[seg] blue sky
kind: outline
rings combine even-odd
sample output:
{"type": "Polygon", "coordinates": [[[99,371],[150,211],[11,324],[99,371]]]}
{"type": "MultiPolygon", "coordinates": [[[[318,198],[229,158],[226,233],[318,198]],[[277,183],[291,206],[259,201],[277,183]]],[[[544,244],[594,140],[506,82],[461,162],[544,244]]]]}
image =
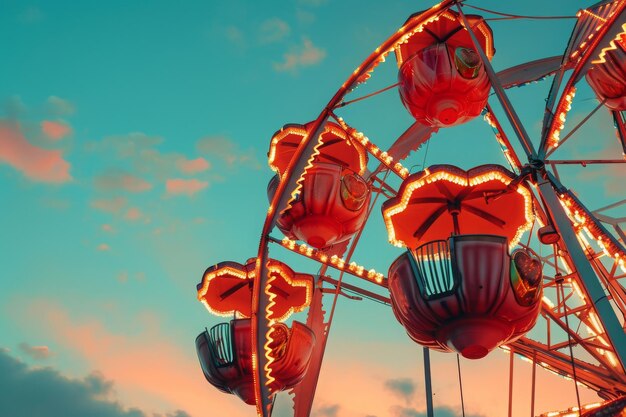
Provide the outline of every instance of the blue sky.
{"type": "MultiPolygon", "coordinates": [[[[285,123],[304,123],[314,119],[349,74],[411,14],[431,4],[397,0],[369,3],[333,0],[198,2],[135,1],[35,2],[0,0],[0,44],[4,53],[0,77],[0,198],[4,215],[0,217],[2,273],[0,277],[0,367],[0,387],[15,387],[15,396],[0,388],[0,400],[15,408],[15,416],[32,415],[23,392],[35,388],[47,399],[56,387],[70,398],[83,397],[88,404],[71,412],[94,415],[249,416],[255,412],[234,397],[221,394],[203,381],[192,342],[201,329],[217,323],[195,299],[195,286],[206,267],[226,259],[241,262],[255,255],[267,203],[266,186],[272,174],[265,160],[271,135],[285,123]]],[[[411,343],[389,309],[372,303],[340,301],[314,408],[316,416],[419,416],[424,409],[420,347],[411,343]]],[[[561,54],[573,21],[493,21],[492,22],[496,48],[493,64],[497,71],[532,59],[561,54]]],[[[424,149],[411,156],[405,166],[451,162],[466,169],[482,163],[505,163],[488,126],[479,119],[438,133],[424,149]]],[[[506,410],[507,356],[496,351],[482,362],[464,362],[469,415],[500,416],[506,410]]],[[[347,108],[340,114],[379,145],[388,145],[412,123],[393,90],[347,108]]],[[[563,178],[593,210],[624,197],[623,167],[563,168],[563,178]]],[[[619,153],[607,112],[600,112],[554,158],[594,157],[619,153]]],[[[384,272],[399,252],[388,244],[381,217],[375,212],[353,259],[384,272]]],[[[549,80],[509,91],[510,97],[532,136],[538,135],[549,80]]],[[[453,356],[434,354],[435,402],[446,415],[460,412],[453,356]]],[[[480,6],[517,14],[572,15],[588,2],[555,1],[508,4],[481,0],[480,6]]],[[[575,402],[573,387],[550,375],[541,375],[540,384],[557,387],[562,397],[540,395],[538,405],[544,411],[568,407],[575,402]]],[[[392,55],[354,97],[395,83],[397,69],[392,55]]],[[[522,415],[528,408],[530,366],[517,362],[515,407],[522,415]]],[[[598,102],[585,84],[579,90],[568,126],[583,118],[598,102]]],[[[315,264],[278,251],[274,252],[303,272],[316,272],[315,264]]],[[[64,402],[55,402],[48,409],[50,415],[72,415],[64,402]]],[[[289,406],[282,396],[276,414],[285,413],[289,406]]],[[[594,393],[584,392],[585,400],[594,401],[594,393]]]]}

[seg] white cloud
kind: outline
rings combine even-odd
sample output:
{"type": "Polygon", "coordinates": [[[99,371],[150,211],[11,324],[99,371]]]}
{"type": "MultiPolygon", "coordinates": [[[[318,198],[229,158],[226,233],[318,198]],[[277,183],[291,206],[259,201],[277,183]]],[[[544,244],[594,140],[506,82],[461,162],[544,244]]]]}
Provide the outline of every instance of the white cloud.
{"type": "Polygon", "coordinates": [[[229,166],[233,166],[239,164],[245,164],[256,169],[261,168],[253,153],[250,149],[246,151],[241,150],[237,143],[230,139],[224,136],[207,136],[197,141],[196,146],[197,151],[210,157],[215,157],[223,161],[229,166]]]}
{"type": "Polygon", "coordinates": [[[140,178],[125,172],[114,172],[112,171],[96,177],[94,181],[95,188],[101,191],[125,191],[133,193],[137,193],[147,191],[151,189],[152,185],[146,181],[140,178]]]}
{"type": "Polygon", "coordinates": [[[283,55],[283,61],[279,63],[274,63],[274,69],[279,72],[288,71],[294,71],[300,68],[304,68],[318,64],[326,57],[326,50],[316,47],[309,38],[303,38],[302,44],[292,51],[283,55]]]}
{"type": "Polygon", "coordinates": [[[98,245],[97,248],[98,251],[108,251],[110,250],[110,246],[109,245],[105,243],[102,243],[98,245]]]}
{"type": "Polygon", "coordinates": [[[67,116],[73,114],[75,111],[75,105],[68,100],[55,96],[50,96],[47,100],[47,107],[48,111],[54,115],[59,116],[67,116]]]}
{"type": "Polygon", "coordinates": [[[224,30],[224,34],[228,41],[239,46],[245,46],[245,36],[242,30],[235,26],[227,26],[224,30]]]}
{"type": "Polygon", "coordinates": [[[280,18],[275,17],[264,21],[261,25],[259,31],[259,41],[262,43],[270,43],[277,42],[283,39],[289,35],[291,31],[289,24],[280,18]]]}

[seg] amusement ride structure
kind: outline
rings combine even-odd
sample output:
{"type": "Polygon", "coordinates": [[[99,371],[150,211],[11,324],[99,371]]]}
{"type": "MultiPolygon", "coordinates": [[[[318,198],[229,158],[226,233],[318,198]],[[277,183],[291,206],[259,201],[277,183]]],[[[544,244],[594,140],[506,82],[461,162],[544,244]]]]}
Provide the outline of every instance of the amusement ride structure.
{"type": "MultiPolygon", "coordinates": [[[[626,162],[626,0],[602,1],[579,11],[563,54],[529,61],[496,73],[491,64],[495,51],[493,33],[486,18],[468,12],[476,9],[501,16],[458,0],[445,0],[427,10],[413,14],[350,75],[315,120],[302,124],[286,124],[270,138],[268,164],[275,173],[268,186],[269,207],[263,224],[258,253],[243,263],[224,261],[207,269],[198,287],[198,298],[212,314],[232,318],[201,333],[195,341],[202,371],[210,384],[255,406],[258,416],[270,417],[277,392],[289,389],[293,395],[295,417],[309,417],[337,297],[349,292],[387,304],[410,338],[423,347],[426,369],[430,350],[455,353],[478,361],[497,347],[528,359],[535,367],[562,375],[597,392],[606,402],[587,406],[580,404],[554,416],[618,416],[626,408],[626,265],[625,234],[619,224],[626,219],[611,217],[601,212],[626,204],[626,199],[594,211],[560,180],[558,169],[561,164],[618,164],[626,162]],[[380,147],[341,116],[342,108],[375,94],[350,99],[357,86],[367,82],[387,56],[396,56],[399,99],[416,121],[389,146],[380,147]],[[438,131],[482,118],[490,125],[508,166],[490,164],[464,169],[447,163],[410,169],[410,155],[431,140],[436,141],[438,131]],[[611,114],[621,152],[609,160],[550,160],[552,153],[602,108],[611,114]],[[507,95],[507,89],[544,79],[551,82],[539,137],[531,138],[507,95]],[[351,260],[368,221],[384,222],[390,244],[398,247],[399,257],[389,260],[389,270],[381,273],[351,260]],[[599,105],[576,126],[565,126],[568,113],[575,103],[575,89],[586,83],[596,95],[599,105]],[[307,258],[319,264],[318,270],[301,273],[269,255],[274,246],[307,258]],[[342,281],[345,273],[377,289],[373,291],[342,281]],[[334,297],[330,315],[322,307],[322,297],[334,297]],[[289,318],[295,312],[306,314],[306,324],[289,318]],[[328,270],[337,270],[340,278],[330,278],[328,270]]],[[[426,371],[427,397],[431,380],[426,371]]]]}

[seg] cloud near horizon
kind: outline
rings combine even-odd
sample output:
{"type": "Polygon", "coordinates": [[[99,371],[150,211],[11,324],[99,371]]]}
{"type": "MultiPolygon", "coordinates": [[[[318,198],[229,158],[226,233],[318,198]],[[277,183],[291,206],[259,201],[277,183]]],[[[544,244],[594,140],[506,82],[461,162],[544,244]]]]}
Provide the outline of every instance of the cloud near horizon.
{"type": "MultiPolygon", "coordinates": [[[[426,411],[418,411],[416,408],[395,406],[391,410],[391,415],[394,417],[427,417],[426,411]]],[[[461,417],[461,412],[457,412],[452,409],[448,407],[434,407],[434,414],[438,417],[461,417]]],[[[481,417],[481,415],[471,414],[465,414],[465,417],[481,417]]]]}
{"type": "Polygon", "coordinates": [[[313,417],[338,417],[339,415],[338,413],[341,406],[338,404],[334,404],[330,405],[323,405],[315,409],[312,414],[313,417]]]}
{"type": "Polygon", "coordinates": [[[19,171],[29,179],[37,182],[61,184],[71,181],[72,177],[69,172],[70,168],[70,164],[64,158],[61,150],[54,150],[44,149],[31,144],[26,138],[21,130],[20,124],[16,122],[0,121],[0,163],[4,163],[11,166],[19,171]]]}
{"type": "MultiPolygon", "coordinates": [[[[221,393],[205,381],[193,348],[193,340],[176,341],[171,334],[163,333],[162,320],[156,312],[146,311],[123,317],[131,328],[140,330],[115,331],[109,328],[90,311],[75,317],[62,306],[47,299],[34,299],[24,305],[24,314],[20,316],[21,322],[25,323],[58,346],[59,354],[70,355],[84,361],[90,370],[101,370],[106,379],[115,381],[115,391],[120,402],[153,413],[163,409],[184,410],[194,417],[207,416],[207,407],[220,403],[220,416],[243,417],[249,414],[250,408],[234,396],[221,393]]],[[[146,279],[142,273],[136,273],[136,280],[146,279]]],[[[86,412],[83,416],[97,416],[86,412]]],[[[23,415],[23,417],[30,417],[40,414],[23,415]]]]}
{"type": "MultiPolygon", "coordinates": [[[[147,413],[137,408],[126,408],[114,400],[113,382],[106,380],[100,373],[93,373],[81,379],[74,379],[63,375],[59,371],[49,367],[43,368],[30,368],[24,363],[13,357],[4,351],[0,350],[0,404],[3,404],[3,411],[12,417],[30,417],[34,416],[61,417],[81,417],[90,416],[113,417],[149,417],[147,413]]],[[[185,411],[177,410],[172,413],[167,413],[164,417],[191,417],[185,411]]]]}
{"type": "Polygon", "coordinates": [[[279,72],[292,71],[318,64],[325,58],[326,52],[324,49],[316,47],[309,38],[303,38],[301,45],[289,52],[284,54],[282,62],[274,63],[274,69],[279,72]]]}
{"type": "Polygon", "coordinates": [[[21,352],[25,353],[27,355],[31,358],[37,360],[43,360],[49,358],[52,354],[48,346],[43,345],[41,346],[32,346],[29,344],[24,342],[19,344],[19,348],[21,352]]]}
{"type": "Polygon", "coordinates": [[[416,389],[416,384],[412,379],[408,378],[392,378],[384,381],[384,386],[385,388],[401,398],[404,399],[407,404],[411,401],[415,393],[416,389]]]}

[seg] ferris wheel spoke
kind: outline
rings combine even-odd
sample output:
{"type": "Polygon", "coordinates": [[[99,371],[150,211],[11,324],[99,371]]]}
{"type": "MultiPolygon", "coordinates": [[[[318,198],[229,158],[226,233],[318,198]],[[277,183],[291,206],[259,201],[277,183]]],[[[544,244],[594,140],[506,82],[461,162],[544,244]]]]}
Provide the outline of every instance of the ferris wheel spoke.
{"type": "Polygon", "coordinates": [[[496,118],[490,105],[487,103],[484,119],[492,128],[494,131],[496,140],[500,146],[505,157],[514,172],[519,173],[522,168],[522,164],[497,118],[496,118]]]}
{"type": "Polygon", "coordinates": [[[293,252],[318,262],[337,271],[349,274],[380,286],[386,287],[387,279],[382,273],[377,272],[373,269],[368,269],[361,265],[356,264],[356,262],[350,262],[335,254],[313,248],[303,243],[299,245],[296,241],[286,238],[279,240],[270,236],[268,239],[269,242],[276,243],[293,252]]]}
{"type": "MultiPolygon", "coordinates": [[[[416,151],[435,133],[439,130],[437,127],[428,126],[418,122],[415,122],[401,135],[396,140],[389,148],[388,154],[398,161],[404,160],[411,152],[416,151]]],[[[379,166],[378,170],[383,168],[379,166]]]]}
{"type": "Polygon", "coordinates": [[[514,87],[518,87],[529,83],[538,81],[555,73],[561,68],[562,59],[562,55],[557,55],[528,62],[497,72],[497,76],[503,89],[508,89],[514,87]]]}
{"type": "Polygon", "coordinates": [[[406,168],[386,151],[382,151],[379,147],[369,140],[369,138],[346,123],[342,118],[337,116],[333,113],[330,113],[330,117],[333,117],[342,127],[356,146],[360,145],[371,155],[377,159],[380,163],[379,167],[374,171],[365,173],[365,179],[368,180],[374,176],[378,175],[381,171],[385,169],[396,174],[399,178],[406,178],[410,171],[406,168]]]}

